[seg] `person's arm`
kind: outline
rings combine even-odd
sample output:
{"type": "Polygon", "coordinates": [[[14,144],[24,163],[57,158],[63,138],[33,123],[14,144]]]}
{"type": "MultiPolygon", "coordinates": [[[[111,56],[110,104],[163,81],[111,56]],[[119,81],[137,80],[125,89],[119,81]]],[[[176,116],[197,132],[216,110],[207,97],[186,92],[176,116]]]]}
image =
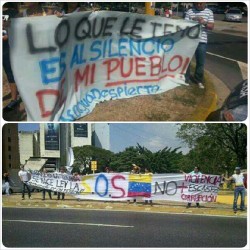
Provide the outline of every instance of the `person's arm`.
{"type": "Polygon", "coordinates": [[[2,40],[5,41],[9,40],[8,39],[8,35],[6,34],[2,36],[2,40]]]}
{"type": "Polygon", "coordinates": [[[21,181],[22,183],[23,181],[21,175],[19,175],[19,177],[21,181]]]}
{"type": "Polygon", "coordinates": [[[180,173],[185,174],[187,174],[182,170],[180,170],[180,173]]]}
{"type": "Polygon", "coordinates": [[[204,25],[207,30],[213,30],[214,28],[214,16],[212,12],[211,12],[206,23],[204,25]]]}
{"type": "Polygon", "coordinates": [[[214,23],[210,22],[208,22],[204,24],[205,28],[208,30],[213,30],[214,28],[214,23]]]}
{"type": "Polygon", "coordinates": [[[226,178],[223,174],[222,177],[223,177],[225,181],[229,181],[233,180],[233,177],[232,176],[228,178],[226,178]]]}
{"type": "Polygon", "coordinates": [[[213,23],[212,19],[209,19],[207,22],[204,18],[201,17],[193,19],[202,25],[208,30],[213,30],[214,26],[214,21],[213,23]]]}

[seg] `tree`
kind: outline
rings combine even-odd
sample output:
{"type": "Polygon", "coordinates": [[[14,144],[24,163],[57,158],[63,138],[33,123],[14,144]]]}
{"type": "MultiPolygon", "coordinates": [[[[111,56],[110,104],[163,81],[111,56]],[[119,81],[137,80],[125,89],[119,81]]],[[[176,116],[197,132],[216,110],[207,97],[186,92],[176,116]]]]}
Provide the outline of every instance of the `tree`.
{"type": "Polygon", "coordinates": [[[75,162],[73,166],[73,167],[78,166],[82,166],[84,171],[83,173],[91,173],[90,165],[90,161],[94,160],[98,162],[97,163],[98,171],[101,172],[104,170],[104,167],[109,165],[111,157],[115,154],[114,153],[108,150],[103,149],[92,146],[84,146],[80,147],[74,147],[73,149],[75,158],[75,162]]]}
{"type": "Polygon", "coordinates": [[[177,152],[179,148],[173,149],[167,147],[154,153],[148,149],[138,144],[136,147],[130,147],[125,149],[125,151],[115,154],[112,158],[111,166],[113,170],[120,172],[123,171],[131,171],[131,165],[134,163],[142,168],[142,169],[147,168],[151,169],[154,173],[168,173],[177,172],[179,168],[179,163],[182,157],[183,157],[182,153],[177,152]]]}
{"type": "Polygon", "coordinates": [[[205,165],[206,169],[215,172],[219,170],[219,172],[226,168],[232,171],[236,164],[241,167],[246,167],[247,149],[247,128],[244,124],[228,123],[222,124],[181,124],[177,136],[185,142],[191,149],[188,155],[189,159],[184,159],[190,162],[195,159],[196,165],[205,165]]]}
{"type": "Polygon", "coordinates": [[[132,146],[127,148],[122,152],[120,152],[114,155],[111,160],[111,164],[110,165],[113,170],[119,172],[127,172],[131,170],[131,166],[133,163],[138,164],[139,158],[140,158],[138,150],[134,147],[132,146]]]}

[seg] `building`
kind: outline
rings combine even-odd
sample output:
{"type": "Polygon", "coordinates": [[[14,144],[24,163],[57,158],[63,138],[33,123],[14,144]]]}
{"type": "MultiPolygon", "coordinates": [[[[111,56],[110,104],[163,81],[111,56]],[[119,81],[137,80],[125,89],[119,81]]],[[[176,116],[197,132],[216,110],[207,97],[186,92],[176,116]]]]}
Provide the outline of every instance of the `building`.
{"type": "Polygon", "coordinates": [[[39,142],[39,134],[37,130],[37,132],[33,132],[21,131],[18,133],[19,145],[20,163],[24,165],[31,156],[38,157],[40,156],[40,150],[38,140],[39,142]]]}
{"type": "Polygon", "coordinates": [[[70,125],[70,129],[69,133],[70,137],[70,144],[72,148],[74,147],[88,145],[92,145],[91,132],[92,134],[92,127],[96,127],[96,123],[95,125],[88,123],[74,123],[72,124],[68,124],[70,125]]]}
{"type": "Polygon", "coordinates": [[[20,158],[18,144],[18,124],[10,123],[9,124],[5,124],[2,129],[2,168],[3,172],[7,172],[11,169],[19,169],[20,163],[20,158]]]}
{"type": "Polygon", "coordinates": [[[6,166],[10,166],[10,160],[13,160],[17,156],[16,152],[18,152],[18,161],[14,164],[15,168],[19,168],[20,163],[25,165],[27,169],[35,170],[39,170],[43,167],[46,167],[48,171],[54,171],[60,167],[69,165],[70,155],[69,148],[80,147],[80,146],[91,145],[108,150],[110,149],[110,139],[109,124],[105,123],[94,124],[88,123],[69,123],[71,124],[63,123],[41,123],[39,127],[39,131],[30,132],[20,131],[18,134],[18,125],[16,124],[5,129],[5,134],[13,136],[13,139],[8,139],[8,136],[5,136],[5,148],[4,150],[6,166]],[[10,146],[7,140],[10,140],[14,145],[10,146]],[[10,150],[16,145],[15,151],[10,150]],[[16,132],[13,132],[14,128],[16,132]]]}
{"type": "Polygon", "coordinates": [[[94,123],[92,134],[92,144],[93,146],[108,150],[110,150],[110,131],[109,124],[107,123],[96,123],[95,125],[94,123]]]}

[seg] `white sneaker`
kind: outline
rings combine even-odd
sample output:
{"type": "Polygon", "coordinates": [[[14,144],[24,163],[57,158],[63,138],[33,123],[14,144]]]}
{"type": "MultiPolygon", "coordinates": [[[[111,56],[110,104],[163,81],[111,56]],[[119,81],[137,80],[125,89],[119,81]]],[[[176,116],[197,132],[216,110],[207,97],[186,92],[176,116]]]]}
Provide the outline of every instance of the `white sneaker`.
{"type": "Polygon", "coordinates": [[[199,82],[198,85],[198,86],[200,89],[204,89],[206,87],[202,84],[204,83],[199,82]]]}

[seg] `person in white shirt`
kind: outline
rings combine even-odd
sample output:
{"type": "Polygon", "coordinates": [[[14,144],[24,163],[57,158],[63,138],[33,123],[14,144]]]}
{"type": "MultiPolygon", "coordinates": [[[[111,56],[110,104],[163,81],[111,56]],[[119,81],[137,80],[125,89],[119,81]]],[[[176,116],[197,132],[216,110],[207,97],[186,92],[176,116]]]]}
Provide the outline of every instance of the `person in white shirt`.
{"type": "Polygon", "coordinates": [[[240,167],[236,167],[235,170],[235,174],[228,178],[224,177],[226,181],[230,181],[234,180],[235,184],[234,196],[233,207],[234,212],[236,213],[238,209],[237,208],[237,203],[239,195],[241,195],[241,199],[240,208],[241,211],[245,211],[245,191],[246,193],[244,182],[244,176],[241,172],[240,167]]]}
{"type": "MultiPolygon", "coordinates": [[[[206,3],[204,2],[196,2],[195,4],[194,2],[194,7],[190,9],[186,12],[185,19],[186,20],[191,20],[195,21],[200,24],[202,29],[200,41],[198,46],[195,52],[196,63],[196,67],[193,79],[192,81],[198,85],[198,87],[204,89],[204,69],[206,56],[207,44],[207,32],[208,30],[212,30],[214,27],[214,19],[213,12],[207,8],[206,7],[206,3]]],[[[190,64],[189,66],[186,73],[186,82],[189,83],[190,81],[190,64]]]]}
{"type": "Polygon", "coordinates": [[[22,200],[26,199],[25,198],[25,187],[27,188],[29,199],[31,198],[31,193],[29,185],[27,184],[29,180],[29,174],[25,169],[24,171],[24,167],[22,164],[20,167],[20,172],[19,170],[18,175],[22,183],[22,200]]]}

